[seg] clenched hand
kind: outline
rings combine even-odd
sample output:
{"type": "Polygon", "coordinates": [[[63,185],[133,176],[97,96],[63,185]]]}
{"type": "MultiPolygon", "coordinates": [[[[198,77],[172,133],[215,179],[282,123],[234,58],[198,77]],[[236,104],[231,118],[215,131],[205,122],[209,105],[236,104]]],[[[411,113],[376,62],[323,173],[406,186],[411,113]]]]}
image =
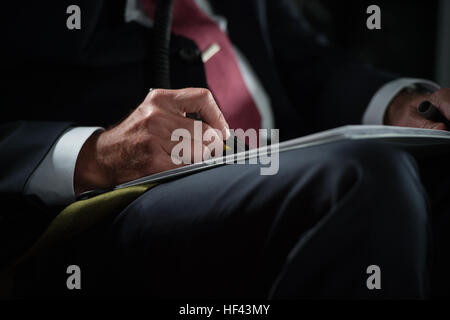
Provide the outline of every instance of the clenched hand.
{"type": "Polygon", "coordinates": [[[423,101],[428,100],[448,119],[450,119],[450,88],[445,88],[437,91],[432,94],[426,94],[410,93],[405,91],[399,94],[393,101],[387,110],[385,116],[385,124],[398,126],[440,130],[449,130],[444,123],[437,122],[426,119],[418,112],[418,107],[423,101]]]}
{"type": "MultiPolygon", "coordinates": [[[[169,90],[157,89],[150,92],[142,104],[123,121],[111,129],[93,134],[84,144],[79,154],[76,165],[74,177],[74,187],[76,195],[89,190],[110,188],[115,185],[145,176],[177,167],[171,160],[171,150],[177,142],[171,141],[172,132],[177,129],[183,128],[189,131],[193,138],[194,120],[186,117],[186,113],[198,113],[203,121],[203,132],[209,129],[216,129],[221,131],[224,138],[229,136],[229,127],[223,115],[209,90],[198,88],[190,88],[179,90],[169,90]]],[[[191,144],[203,149],[208,147],[201,141],[192,139],[191,144]]],[[[190,158],[193,155],[182,155],[190,158]]],[[[213,139],[219,139],[219,135],[213,139]]]]}

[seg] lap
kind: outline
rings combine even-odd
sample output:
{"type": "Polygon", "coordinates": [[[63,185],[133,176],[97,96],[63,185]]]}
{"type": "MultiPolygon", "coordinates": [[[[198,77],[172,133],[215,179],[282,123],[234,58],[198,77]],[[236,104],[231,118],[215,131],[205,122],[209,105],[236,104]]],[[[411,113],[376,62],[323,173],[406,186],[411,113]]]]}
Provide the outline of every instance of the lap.
{"type": "Polygon", "coordinates": [[[241,218],[245,218],[245,213],[249,211],[270,211],[265,203],[275,203],[280,199],[280,195],[285,196],[300,182],[313,180],[314,186],[321,184],[319,189],[326,193],[331,185],[330,181],[346,174],[350,177],[359,174],[361,170],[370,171],[374,173],[371,184],[383,183],[383,178],[392,176],[399,168],[407,167],[411,174],[418,175],[414,161],[407,153],[378,143],[350,141],[330,144],[285,152],[280,154],[278,174],[272,175],[261,175],[261,165],[228,165],[195,174],[175,181],[162,184],[152,189],[138,199],[118,216],[118,221],[136,215],[137,220],[144,219],[168,221],[176,224],[178,218],[189,224],[189,220],[199,221],[204,218],[225,219],[231,215],[237,215],[241,218]],[[322,173],[316,176],[317,171],[322,173]]]}
{"type": "MultiPolygon", "coordinates": [[[[179,295],[183,296],[184,287],[192,297],[194,287],[200,292],[207,292],[211,286],[220,287],[224,296],[231,295],[226,290],[228,284],[241,283],[241,291],[232,293],[247,295],[242,288],[251,288],[262,293],[271,280],[272,271],[280,266],[292,245],[306,230],[317,223],[332,207],[334,203],[344,196],[361,178],[362,170],[373,190],[383,189],[387,180],[399,174],[405,166],[405,172],[416,174],[413,160],[405,153],[377,143],[363,142],[343,142],[288,152],[280,154],[279,173],[273,176],[261,176],[259,165],[229,165],[200,173],[158,186],[141,197],[120,214],[112,223],[110,231],[116,257],[134,269],[136,276],[142,272],[135,269],[137,264],[156,276],[134,279],[145,287],[158,288],[156,294],[164,296],[171,294],[160,290],[171,290],[177,282],[179,295]],[[199,282],[195,277],[213,278],[215,283],[199,282]],[[273,241],[285,245],[273,247],[273,241]],[[162,278],[166,285],[156,285],[162,278]],[[268,255],[268,246],[275,251],[268,255]]],[[[126,281],[130,281],[128,273],[126,281]]]]}
{"type": "MultiPolygon", "coordinates": [[[[99,292],[103,295],[129,295],[163,297],[231,297],[256,297],[267,293],[275,275],[273,270],[278,270],[289,251],[302,235],[313,226],[357,185],[364,185],[366,197],[359,202],[363,209],[357,208],[358,214],[373,214],[374,210],[364,210],[364,206],[375,206],[364,200],[375,198],[396,183],[409,185],[417,176],[414,160],[406,153],[381,144],[368,142],[341,142],[280,153],[278,174],[271,176],[261,176],[259,165],[228,165],[203,172],[155,187],[135,201],[115,218],[87,234],[81,235],[63,248],[64,262],[76,263],[87,269],[94,295],[99,292]],[[406,184],[402,180],[405,175],[409,177],[406,184]]],[[[382,210],[376,215],[391,214],[382,210]]]]}
{"type": "Polygon", "coordinates": [[[273,221],[275,214],[280,207],[300,196],[308,199],[310,207],[302,210],[305,217],[315,209],[324,205],[328,197],[340,192],[335,188],[338,181],[345,190],[345,181],[349,188],[355,183],[362,170],[373,172],[371,183],[375,187],[382,184],[385,177],[391,178],[398,167],[411,166],[411,171],[415,169],[409,156],[400,151],[373,143],[345,142],[280,153],[279,172],[271,176],[260,175],[260,165],[228,165],[202,172],[171,182],[160,185],[150,190],[134,202],[115,219],[114,224],[123,239],[138,238],[134,241],[144,242],[153,235],[160,237],[166,235],[172,237],[176,236],[187,237],[193,232],[199,237],[204,230],[209,235],[214,235],[214,231],[237,230],[248,228],[252,225],[267,226],[273,221]],[[387,150],[393,154],[387,156],[387,150]],[[239,221],[237,226],[235,218],[239,221]]]}

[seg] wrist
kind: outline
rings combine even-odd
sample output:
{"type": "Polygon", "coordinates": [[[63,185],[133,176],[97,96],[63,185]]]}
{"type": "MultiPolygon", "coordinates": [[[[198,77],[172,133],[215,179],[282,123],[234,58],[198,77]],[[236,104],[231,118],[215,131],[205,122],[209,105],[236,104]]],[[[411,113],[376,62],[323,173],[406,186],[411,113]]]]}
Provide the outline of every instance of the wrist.
{"type": "Polygon", "coordinates": [[[105,169],[101,162],[100,150],[99,146],[101,137],[104,132],[97,131],[90,136],[83,145],[78,155],[75,167],[74,176],[74,187],[75,195],[77,196],[82,193],[91,190],[111,187],[111,182],[105,169]]]}

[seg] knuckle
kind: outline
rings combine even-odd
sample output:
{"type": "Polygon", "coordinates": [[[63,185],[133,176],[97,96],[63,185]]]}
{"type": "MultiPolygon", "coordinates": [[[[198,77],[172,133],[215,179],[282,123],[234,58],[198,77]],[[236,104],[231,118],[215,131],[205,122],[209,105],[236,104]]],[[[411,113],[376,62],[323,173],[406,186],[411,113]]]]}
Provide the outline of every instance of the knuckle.
{"type": "Polygon", "coordinates": [[[158,118],[162,117],[164,113],[162,109],[158,107],[153,107],[149,115],[150,118],[158,118]]]}
{"type": "Polygon", "coordinates": [[[199,92],[200,97],[201,97],[207,100],[213,100],[213,96],[210,90],[206,88],[201,88],[200,87],[199,92]]]}
{"type": "Polygon", "coordinates": [[[149,93],[149,97],[152,102],[156,102],[161,101],[161,100],[166,94],[166,90],[162,89],[154,89],[149,93]]]}
{"type": "Polygon", "coordinates": [[[164,113],[160,108],[154,107],[147,113],[146,119],[146,123],[149,124],[154,124],[160,122],[162,117],[164,117],[164,113]]]}

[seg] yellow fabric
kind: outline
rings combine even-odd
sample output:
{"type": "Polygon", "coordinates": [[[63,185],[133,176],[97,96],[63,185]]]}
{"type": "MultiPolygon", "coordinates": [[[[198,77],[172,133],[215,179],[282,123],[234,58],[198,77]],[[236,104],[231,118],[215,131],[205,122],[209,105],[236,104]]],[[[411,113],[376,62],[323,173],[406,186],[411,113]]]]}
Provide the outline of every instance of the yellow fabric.
{"type": "Polygon", "coordinates": [[[149,184],[151,185],[135,186],[116,190],[99,195],[90,199],[78,201],[70,205],[57,215],[43,234],[39,238],[31,248],[26,255],[21,258],[19,262],[39,252],[44,249],[51,247],[54,243],[60,243],[85,230],[93,226],[104,219],[112,215],[120,213],[123,209],[149,189],[157,184],[149,184]]]}

